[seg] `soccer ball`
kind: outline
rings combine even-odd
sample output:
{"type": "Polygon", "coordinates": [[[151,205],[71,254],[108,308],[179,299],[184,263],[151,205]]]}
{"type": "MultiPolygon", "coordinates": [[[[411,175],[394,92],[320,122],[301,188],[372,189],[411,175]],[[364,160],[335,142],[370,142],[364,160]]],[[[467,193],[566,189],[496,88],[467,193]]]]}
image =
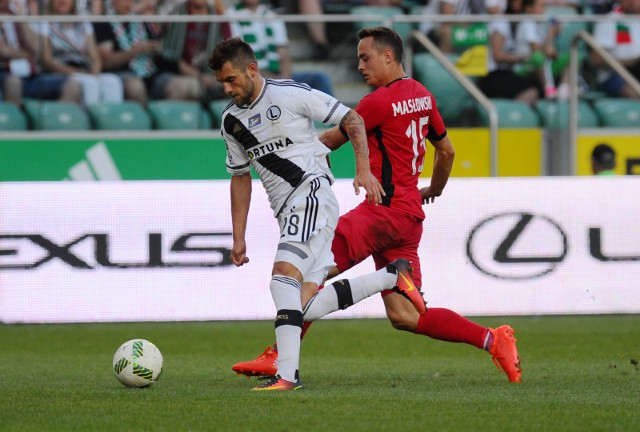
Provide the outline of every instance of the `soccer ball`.
{"type": "Polygon", "coordinates": [[[115,353],[113,359],[113,370],[117,379],[127,387],[148,387],[155,383],[159,378],[162,371],[163,361],[163,357],[159,349],[152,343],[143,339],[133,339],[122,344],[115,353]]]}

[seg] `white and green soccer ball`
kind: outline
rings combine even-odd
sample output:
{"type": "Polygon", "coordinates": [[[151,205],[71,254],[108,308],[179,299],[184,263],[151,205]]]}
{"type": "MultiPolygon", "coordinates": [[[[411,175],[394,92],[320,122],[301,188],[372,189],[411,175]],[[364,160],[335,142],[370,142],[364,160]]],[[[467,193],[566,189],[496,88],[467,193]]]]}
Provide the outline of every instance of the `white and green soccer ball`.
{"type": "Polygon", "coordinates": [[[135,388],[152,386],[158,379],[162,371],[163,361],[163,357],[159,349],[152,343],[143,339],[133,339],[122,344],[115,353],[113,359],[113,370],[117,379],[125,386],[135,388]]]}

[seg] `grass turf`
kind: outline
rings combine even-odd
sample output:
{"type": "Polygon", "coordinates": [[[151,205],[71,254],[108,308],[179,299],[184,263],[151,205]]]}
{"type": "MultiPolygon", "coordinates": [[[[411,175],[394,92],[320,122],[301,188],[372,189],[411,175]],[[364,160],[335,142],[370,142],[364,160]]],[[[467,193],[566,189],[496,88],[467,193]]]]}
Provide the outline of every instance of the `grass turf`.
{"type": "Polygon", "coordinates": [[[436,341],[393,330],[385,320],[328,320],[316,323],[304,340],[301,362],[301,377],[306,387],[298,392],[250,392],[256,381],[234,375],[229,368],[235,362],[253,358],[274,338],[271,322],[154,323],[57,325],[0,325],[0,431],[164,430],[169,431],[391,431],[640,431],[640,316],[612,316],[473,318],[476,322],[492,327],[507,322],[515,328],[524,371],[522,384],[509,384],[505,375],[494,366],[488,354],[472,347],[436,341]],[[156,386],[146,389],[126,389],[112,376],[111,363],[114,351],[125,339],[145,338],[155,343],[165,356],[164,372],[156,386]]]}

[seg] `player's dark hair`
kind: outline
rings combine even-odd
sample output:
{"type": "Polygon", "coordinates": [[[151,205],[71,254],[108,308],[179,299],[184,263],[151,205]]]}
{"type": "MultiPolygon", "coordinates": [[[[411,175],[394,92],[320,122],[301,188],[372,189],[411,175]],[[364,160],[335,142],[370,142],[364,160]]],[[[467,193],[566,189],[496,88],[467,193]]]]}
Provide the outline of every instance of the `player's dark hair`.
{"type": "Polygon", "coordinates": [[[592,152],[592,160],[597,163],[601,167],[608,170],[614,169],[616,164],[616,154],[614,149],[610,145],[603,143],[596,146],[592,152]]]}
{"type": "Polygon", "coordinates": [[[257,60],[254,52],[251,46],[238,37],[234,37],[220,42],[215,46],[209,58],[208,66],[214,71],[220,70],[226,62],[230,62],[236,67],[245,71],[249,64],[253,63],[257,64],[257,60]]]}
{"type": "Polygon", "coordinates": [[[372,37],[376,47],[382,49],[389,48],[393,51],[395,59],[397,63],[402,63],[403,59],[403,43],[402,39],[397,32],[387,27],[378,27],[365,28],[359,31],[358,38],[361,40],[368,37],[372,37]]]}

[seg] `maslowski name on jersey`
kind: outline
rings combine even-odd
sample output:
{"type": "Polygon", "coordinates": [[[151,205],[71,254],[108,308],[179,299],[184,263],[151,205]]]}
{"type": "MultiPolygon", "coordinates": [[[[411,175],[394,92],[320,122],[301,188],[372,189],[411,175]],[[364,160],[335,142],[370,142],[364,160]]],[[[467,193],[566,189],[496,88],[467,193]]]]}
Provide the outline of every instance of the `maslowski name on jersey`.
{"type": "Polygon", "coordinates": [[[418,112],[432,110],[432,102],[430,96],[423,96],[425,97],[416,98],[400,101],[396,103],[392,103],[394,117],[398,115],[403,115],[418,112]]]}

